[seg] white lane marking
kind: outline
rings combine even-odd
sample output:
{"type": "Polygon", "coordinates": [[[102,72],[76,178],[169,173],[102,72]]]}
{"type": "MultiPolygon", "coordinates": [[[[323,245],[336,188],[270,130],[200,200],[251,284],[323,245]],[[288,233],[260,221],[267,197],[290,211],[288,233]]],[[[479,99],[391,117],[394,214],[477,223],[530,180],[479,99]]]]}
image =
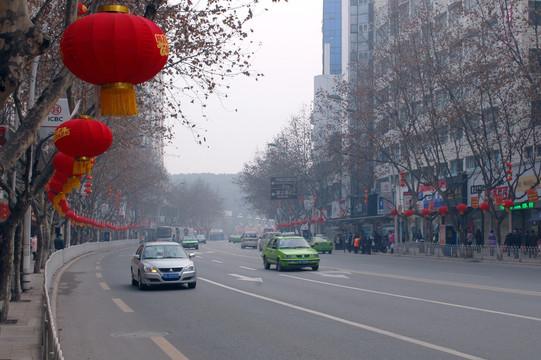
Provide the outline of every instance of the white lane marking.
{"type": "Polygon", "coordinates": [[[96,269],[97,271],[101,270],[101,266],[96,266],[96,269]]]}
{"type": "Polygon", "coordinates": [[[249,270],[255,271],[257,269],[253,268],[252,268],[244,266],[239,266],[239,267],[244,269],[249,270]]]}
{"type": "Polygon", "coordinates": [[[340,278],[346,279],[349,279],[349,277],[344,274],[345,273],[330,271],[320,271],[319,270],[318,275],[325,277],[340,278]]]}
{"type": "Polygon", "coordinates": [[[517,318],[536,321],[541,321],[541,318],[533,317],[510,313],[503,312],[485,309],[450,303],[414,297],[378,291],[365,289],[344,285],[334,284],[316,280],[307,279],[290,275],[280,274],[282,276],[286,277],[300,280],[310,282],[352,290],[369,293],[388,296],[411,300],[418,301],[440,305],[475,311],[476,311],[517,318]]]}
{"type": "Polygon", "coordinates": [[[99,283],[103,290],[110,290],[110,289],[106,283],[105,282],[101,282],[99,283]]]}
{"type": "Polygon", "coordinates": [[[112,298],[113,302],[124,312],[128,313],[129,312],[134,312],[129,306],[120,299],[118,298],[112,298]]]}
{"type": "Polygon", "coordinates": [[[352,271],[352,273],[379,277],[390,278],[398,280],[404,280],[425,283],[459,287],[479,290],[483,290],[516,294],[536,296],[541,296],[541,292],[535,291],[520,290],[505,288],[490,286],[478,285],[447,281],[437,280],[425,279],[414,277],[404,276],[392,274],[377,273],[373,272],[357,271],[352,271]]]}
{"type": "Polygon", "coordinates": [[[245,281],[258,282],[263,282],[262,278],[256,278],[248,277],[243,275],[235,274],[228,274],[231,276],[235,277],[239,280],[245,281]]]}
{"type": "Polygon", "coordinates": [[[216,260],[215,260],[212,260],[213,262],[220,263],[220,264],[224,262],[216,260]]]}
{"type": "Polygon", "coordinates": [[[98,278],[102,278],[102,274],[99,272],[97,273],[96,274],[97,279],[98,278]]]}
{"type": "Polygon", "coordinates": [[[466,359],[473,360],[484,360],[486,359],[469,354],[464,353],[453,349],[423,341],[396,333],[356,322],[313,310],[288,303],[238,289],[203,278],[199,277],[199,280],[205,281],[214,285],[249,296],[270,302],[321,317],[358,328],[376,333],[403,341],[407,342],[449,354],[466,359]]]}
{"type": "Polygon", "coordinates": [[[185,356],[170,343],[163,337],[151,337],[151,339],[169,358],[173,360],[190,360],[185,356]]]}

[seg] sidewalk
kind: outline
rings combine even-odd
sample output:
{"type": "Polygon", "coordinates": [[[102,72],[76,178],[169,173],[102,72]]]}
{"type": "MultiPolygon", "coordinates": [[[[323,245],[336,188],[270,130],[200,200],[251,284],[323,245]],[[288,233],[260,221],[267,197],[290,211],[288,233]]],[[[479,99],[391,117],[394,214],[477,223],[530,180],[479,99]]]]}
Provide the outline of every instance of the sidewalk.
{"type": "Polygon", "coordinates": [[[44,284],[44,273],[30,275],[30,289],[21,294],[21,300],[18,302],[10,302],[7,321],[0,324],[0,360],[42,360],[42,352],[43,314],[44,308],[43,290],[44,284]]]}

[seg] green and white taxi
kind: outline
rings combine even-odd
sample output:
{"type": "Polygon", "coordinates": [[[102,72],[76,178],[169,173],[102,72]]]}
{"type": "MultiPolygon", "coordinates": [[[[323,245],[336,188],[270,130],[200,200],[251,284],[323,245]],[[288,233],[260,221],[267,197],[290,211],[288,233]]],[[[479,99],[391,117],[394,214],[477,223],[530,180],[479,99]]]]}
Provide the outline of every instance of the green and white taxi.
{"type": "Polygon", "coordinates": [[[303,237],[297,236],[281,236],[279,237],[272,237],[262,251],[263,264],[265,269],[269,269],[273,263],[278,271],[282,271],[286,269],[310,267],[315,271],[319,269],[320,258],[317,251],[313,249],[303,237]]]}
{"type": "Polygon", "coordinates": [[[319,235],[312,236],[308,242],[312,247],[314,249],[319,252],[323,253],[327,252],[331,254],[333,250],[333,244],[325,235],[317,234],[319,235]]]}

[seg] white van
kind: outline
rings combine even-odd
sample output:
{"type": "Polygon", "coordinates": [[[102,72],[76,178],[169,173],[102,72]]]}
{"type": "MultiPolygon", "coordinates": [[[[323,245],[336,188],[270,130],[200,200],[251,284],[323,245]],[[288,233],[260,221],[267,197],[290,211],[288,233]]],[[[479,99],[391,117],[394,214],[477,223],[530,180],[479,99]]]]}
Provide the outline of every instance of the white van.
{"type": "Polygon", "coordinates": [[[166,242],[170,242],[176,240],[174,237],[175,232],[173,227],[168,226],[160,226],[156,229],[156,233],[155,237],[157,242],[166,241],[166,242]]]}

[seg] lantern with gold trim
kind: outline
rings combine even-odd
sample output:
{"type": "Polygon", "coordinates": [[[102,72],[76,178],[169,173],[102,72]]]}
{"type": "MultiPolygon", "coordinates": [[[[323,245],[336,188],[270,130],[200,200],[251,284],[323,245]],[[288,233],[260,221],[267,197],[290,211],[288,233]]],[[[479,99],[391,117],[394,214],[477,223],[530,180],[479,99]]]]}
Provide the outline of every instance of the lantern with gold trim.
{"type": "Polygon", "coordinates": [[[60,41],[60,54],[65,65],[74,75],[86,82],[101,86],[100,94],[101,114],[105,116],[128,116],[138,114],[137,110],[134,86],[152,78],[163,68],[167,61],[169,53],[169,47],[167,39],[162,30],[153,22],[143,17],[130,14],[129,8],[121,5],[104,5],[98,9],[98,13],[85,16],[77,20],[67,27],[60,41]]]}
{"type": "Polygon", "coordinates": [[[54,143],[60,152],[75,158],[73,170],[73,175],[77,175],[90,174],[93,165],[90,159],[106,151],[112,143],[113,137],[111,130],[103,123],[88,116],[83,115],[79,118],[70,120],[57,127],[53,136],[54,143]]]}

